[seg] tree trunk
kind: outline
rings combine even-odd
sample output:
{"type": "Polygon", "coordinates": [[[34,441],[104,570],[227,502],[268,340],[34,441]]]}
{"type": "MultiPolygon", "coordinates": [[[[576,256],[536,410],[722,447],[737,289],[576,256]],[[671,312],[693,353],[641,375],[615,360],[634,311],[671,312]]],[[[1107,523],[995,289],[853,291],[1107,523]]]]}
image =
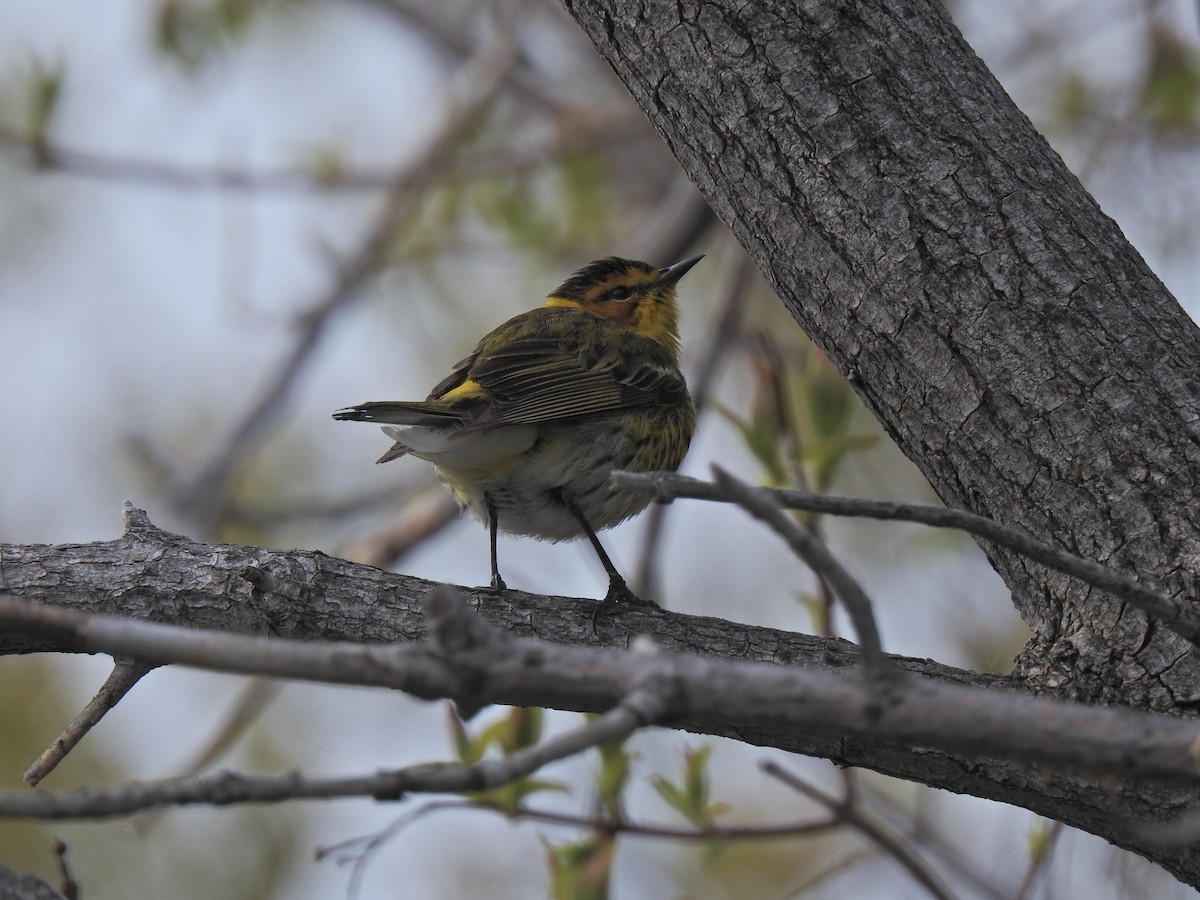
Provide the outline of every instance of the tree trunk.
{"type": "MultiPolygon", "coordinates": [[[[1200,509],[1194,501],[1200,470],[1200,332],[968,46],[937,0],[813,0],[802,2],[672,4],[626,0],[563,0],[631,92],[718,215],[728,224],[801,326],[831,358],[944,501],[997,519],[1095,560],[1159,583],[1167,593],[1189,600],[1200,547],[1200,509]]],[[[1082,699],[1187,714],[1200,698],[1198,655],[1186,642],[1115,599],[985,543],[982,547],[1013,592],[1014,602],[1035,633],[1016,664],[1029,687],[1082,699]]],[[[1196,854],[1174,850],[1170,869],[1197,884],[1196,854]]],[[[1152,816],[1165,797],[1145,792],[1132,804],[1152,816]]],[[[1072,822],[1114,839],[1112,831],[1082,817],[1072,822]]],[[[1170,806],[1195,802],[1185,791],[1172,796],[1170,806]]]]}
{"type": "MultiPolygon", "coordinates": [[[[936,0],[743,4],[724,0],[697,6],[606,0],[564,2],[620,76],[719,216],[729,225],[802,327],[825,350],[946,503],[988,515],[1095,560],[1157,580],[1172,594],[1185,590],[1200,549],[1200,510],[1192,503],[1200,470],[1200,332],[970,49],[936,0]]],[[[1197,657],[1184,642],[1130,608],[1009,553],[984,545],[1035,637],[1019,661],[1019,672],[1036,685],[1084,699],[1172,710],[1200,700],[1197,657]]]]}

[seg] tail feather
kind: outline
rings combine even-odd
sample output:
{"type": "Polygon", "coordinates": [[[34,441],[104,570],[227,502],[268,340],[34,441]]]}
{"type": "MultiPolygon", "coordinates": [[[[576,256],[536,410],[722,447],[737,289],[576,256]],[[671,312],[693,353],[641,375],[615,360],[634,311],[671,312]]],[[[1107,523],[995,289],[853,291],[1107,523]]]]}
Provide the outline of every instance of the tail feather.
{"type": "Polygon", "coordinates": [[[396,425],[444,427],[464,423],[465,417],[461,411],[448,409],[446,405],[438,402],[401,402],[386,401],[366,403],[336,411],[332,418],[341,421],[361,421],[396,425]]]}
{"type": "Polygon", "coordinates": [[[401,457],[408,454],[411,449],[406,445],[400,442],[396,442],[389,450],[376,460],[376,464],[382,464],[401,457]]]}

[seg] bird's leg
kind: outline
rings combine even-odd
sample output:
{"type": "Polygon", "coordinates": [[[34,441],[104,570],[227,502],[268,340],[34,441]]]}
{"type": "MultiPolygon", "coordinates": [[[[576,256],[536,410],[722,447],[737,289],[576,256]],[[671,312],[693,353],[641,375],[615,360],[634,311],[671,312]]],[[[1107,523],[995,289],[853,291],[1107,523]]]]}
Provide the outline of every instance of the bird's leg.
{"type": "Polygon", "coordinates": [[[626,603],[634,605],[657,607],[656,603],[638,597],[627,585],[603,547],[596,534],[579,508],[562,494],[560,494],[563,503],[582,528],[597,554],[609,577],[609,588],[603,602],[607,604],[616,603],[626,603]]]}
{"type": "Polygon", "coordinates": [[[498,513],[492,500],[488,497],[486,501],[487,506],[489,526],[491,577],[491,586],[493,590],[504,592],[507,587],[498,570],[498,555],[497,551],[498,529],[498,513]]]}

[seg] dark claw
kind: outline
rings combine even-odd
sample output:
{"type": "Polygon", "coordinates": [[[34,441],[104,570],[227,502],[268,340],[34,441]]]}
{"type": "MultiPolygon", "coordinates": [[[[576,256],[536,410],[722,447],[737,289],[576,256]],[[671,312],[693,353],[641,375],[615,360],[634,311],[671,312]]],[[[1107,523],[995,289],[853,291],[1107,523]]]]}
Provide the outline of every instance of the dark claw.
{"type": "Polygon", "coordinates": [[[594,636],[598,636],[597,623],[601,616],[615,615],[630,607],[643,608],[660,608],[658,604],[641,598],[629,589],[624,580],[618,576],[611,579],[609,589],[604,599],[596,604],[592,616],[592,631],[594,636]]]}
{"type": "Polygon", "coordinates": [[[652,601],[641,598],[629,589],[623,578],[614,575],[610,580],[609,589],[602,603],[606,605],[613,604],[626,604],[646,608],[660,608],[658,604],[652,601]]]}

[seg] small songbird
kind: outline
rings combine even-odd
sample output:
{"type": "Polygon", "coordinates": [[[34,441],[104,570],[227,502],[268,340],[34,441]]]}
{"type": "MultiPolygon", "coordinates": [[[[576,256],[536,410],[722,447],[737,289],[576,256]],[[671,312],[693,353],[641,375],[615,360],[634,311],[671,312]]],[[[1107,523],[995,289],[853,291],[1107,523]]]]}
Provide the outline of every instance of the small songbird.
{"type": "Polygon", "coordinates": [[[649,495],[613,490],[608,481],[613,469],[637,472],[677,469],[686,453],[695,427],[695,409],[680,368],[676,284],[702,257],[696,256],[664,268],[616,257],[595,261],[574,274],[549,295],[545,305],[514,317],[485,336],[424,401],[369,402],[334,412],[334,419],[377,422],[396,443],[377,461],[381,463],[409,454],[430,461],[461,506],[490,528],[491,586],[500,591],[506,587],[497,567],[497,530],[556,542],[587,536],[610,578],[606,601],[638,602],[595,535],[642,511],[649,504],[649,495]]]}

